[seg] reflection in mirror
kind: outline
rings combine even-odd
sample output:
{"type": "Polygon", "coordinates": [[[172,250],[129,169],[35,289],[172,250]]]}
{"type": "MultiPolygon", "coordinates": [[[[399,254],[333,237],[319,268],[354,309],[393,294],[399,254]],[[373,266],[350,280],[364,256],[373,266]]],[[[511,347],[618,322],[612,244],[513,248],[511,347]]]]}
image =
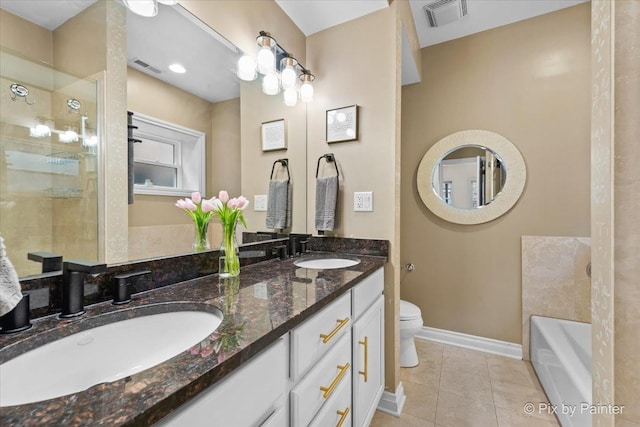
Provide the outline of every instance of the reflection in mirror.
{"type": "Polygon", "coordinates": [[[434,168],[431,181],[434,192],[443,202],[455,208],[462,209],[474,209],[490,204],[501,191],[506,181],[506,169],[500,157],[494,151],[481,146],[468,145],[458,147],[444,155],[438,162],[434,168]]]}
{"type": "Polygon", "coordinates": [[[41,273],[43,265],[28,259],[28,253],[39,252],[55,253],[71,258],[98,259],[98,214],[100,125],[99,120],[98,73],[104,70],[104,46],[100,49],[82,49],[83,43],[97,33],[105,14],[104,5],[88,1],[81,5],[77,2],[4,2],[0,2],[0,24],[3,29],[0,64],[0,233],[4,237],[8,256],[20,276],[41,273]]]}

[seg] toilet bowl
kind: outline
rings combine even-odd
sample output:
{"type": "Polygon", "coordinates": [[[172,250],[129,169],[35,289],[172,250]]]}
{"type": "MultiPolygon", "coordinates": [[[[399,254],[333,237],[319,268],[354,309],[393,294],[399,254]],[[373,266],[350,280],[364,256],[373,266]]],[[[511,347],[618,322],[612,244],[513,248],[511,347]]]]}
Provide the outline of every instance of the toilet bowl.
{"type": "Polygon", "coordinates": [[[400,367],[413,367],[417,366],[419,362],[413,336],[423,327],[423,321],[419,307],[409,302],[401,300],[400,305],[400,367]]]}

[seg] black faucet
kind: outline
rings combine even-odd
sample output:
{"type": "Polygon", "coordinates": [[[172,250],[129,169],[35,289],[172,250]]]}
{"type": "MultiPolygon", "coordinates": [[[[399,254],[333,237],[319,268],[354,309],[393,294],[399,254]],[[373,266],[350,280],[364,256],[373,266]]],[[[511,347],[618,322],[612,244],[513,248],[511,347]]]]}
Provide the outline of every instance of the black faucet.
{"type": "Polygon", "coordinates": [[[42,263],[42,273],[44,273],[62,270],[63,256],[47,252],[28,252],[28,259],[33,261],[42,263]]]}
{"type": "Polygon", "coordinates": [[[307,246],[307,241],[311,236],[311,234],[290,233],[289,238],[288,251],[290,256],[294,257],[301,253],[306,252],[307,246]],[[304,246],[304,251],[302,250],[304,246]],[[302,244],[304,241],[304,245],[302,244]]]}
{"type": "Polygon", "coordinates": [[[62,304],[61,318],[70,318],[82,315],[84,312],[84,279],[87,274],[96,275],[106,272],[107,268],[106,264],[96,263],[91,261],[81,260],[71,260],[63,262],[62,304]]]}
{"type": "Polygon", "coordinates": [[[117,305],[125,304],[131,301],[131,285],[139,278],[144,275],[152,273],[150,270],[136,271],[113,276],[113,300],[112,304],[117,305]]]}

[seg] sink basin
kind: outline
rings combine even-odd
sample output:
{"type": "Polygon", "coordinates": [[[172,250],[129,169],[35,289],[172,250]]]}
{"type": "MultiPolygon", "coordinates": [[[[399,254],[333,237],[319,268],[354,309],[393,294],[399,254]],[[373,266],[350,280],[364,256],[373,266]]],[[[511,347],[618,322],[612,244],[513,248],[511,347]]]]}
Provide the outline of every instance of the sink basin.
{"type": "Polygon", "coordinates": [[[352,257],[331,257],[329,258],[312,258],[302,259],[295,262],[294,261],[294,265],[302,268],[313,269],[318,269],[322,270],[329,269],[337,269],[349,267],[359,264],[361,262],[358,258],[352,257]]]}
{"type": "Polygon", "coordinates": [[[152,367],[177,355],[203,340],[217,329],[223,317],[221,312],[213,313],[201,311],[177,311],[165,313],[154,314],[123,320],[79,332],[37,348],[8,361],[0,366],[0,407],[33,403],[79,392],[98,384],[118,380],[152,367]]]}

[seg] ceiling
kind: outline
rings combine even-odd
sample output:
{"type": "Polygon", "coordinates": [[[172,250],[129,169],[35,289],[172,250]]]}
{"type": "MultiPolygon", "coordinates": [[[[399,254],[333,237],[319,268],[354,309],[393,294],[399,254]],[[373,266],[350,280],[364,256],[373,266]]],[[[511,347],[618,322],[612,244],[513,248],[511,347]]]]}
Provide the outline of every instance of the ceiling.
{"type": "Polygon", "coordinates": [[[435,2],[433,0],[411,0],[410,3],[421,48],[426,47],[509,24],[583,3],[590,0],[468,0],[467,4],[468,14],[461,20],[436,28],[429,27],[423,7],[427,4],[435,2]]]}
{"type": "Polygon", "coordinates": [[[388,6],[388,0],[275,0],[276,2],[306,36],[310,35],[328,28],[360,17],[384,8],[388,6]]]}
{"type": "Polygon", "coordinates": [[[0,0],[0,8],[7,10],[27,20],[52,31],[69,19],[96,2],[98,0],[0,0]]]}

